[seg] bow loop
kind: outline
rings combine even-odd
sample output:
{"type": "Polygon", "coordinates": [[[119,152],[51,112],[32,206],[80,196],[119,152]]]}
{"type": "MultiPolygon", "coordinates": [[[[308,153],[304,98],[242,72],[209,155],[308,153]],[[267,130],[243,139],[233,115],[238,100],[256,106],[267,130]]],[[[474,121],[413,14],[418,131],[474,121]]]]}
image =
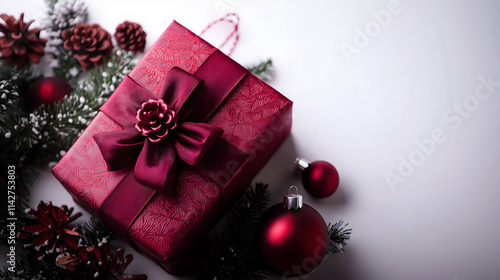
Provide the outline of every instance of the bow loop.
{"type": "Polygon", "coordinates": [[[144,144],[144,139],[135,128],[124,129],[124,130],[100,133],[93,136],[98,146],[105,161],[108,170],[115,171],[125,168],[133,163],[140,153],[144,144]]]}
{"type": "Polygon", "coordinates": [[[196,93],[196,89],[203,84],[203,80],[177,67],[173,67],[168,73],[165,79],[161,88],[159,98],[164,100],[169,106],[173,111],[180,112],[182,107],[186,101],[191,95],[196,93]]]}
{"type": "Polygon", "coordinates": [[[207,152],[220,137],[223,133],[222,129],[216,127],[212,125],[204,123],[195,123],[187,122],[180,125],[178,129],[177,136],[175,139],[174,146],[178,152],[178,156],[184,161],[190,165],[195,166],[200,162],[207,152]]]}

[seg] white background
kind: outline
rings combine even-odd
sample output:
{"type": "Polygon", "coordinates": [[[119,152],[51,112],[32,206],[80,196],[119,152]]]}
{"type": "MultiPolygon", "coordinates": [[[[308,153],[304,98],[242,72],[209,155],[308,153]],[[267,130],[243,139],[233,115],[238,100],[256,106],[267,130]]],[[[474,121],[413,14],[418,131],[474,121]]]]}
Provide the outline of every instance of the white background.
{"type": "MultiPolygon", "coordinates": [[[[197,34],[213,20],[230,11],[240,15],[240,41],[231,57],[247,66],[271,57],[277,74],[270,84],[294,102],[292,135],[254,180],[270,183],[273,194],[272,204],[279,202],[290,184],[300,185],[300,178],[293,170],[293,160],[296,156],[329,161],[338,168],[342,185],[333,196],[321,200],[313,199],[300,187],[306,202],[318,210],[327,222],[348,221],[353,231],[346,253],[333,256],[325,260],[308,279],[379,280],[433,280],[500,279],[500,225],[498,200],[500,196],[500,84],[500,16],[500,1],[388,1],[338,1],[258,0],[109,1],[87,0],[91,23],[99,23],[112,34],[118,24],[126,20],[139,22],[148,34],[148,48],[174,18],[197,34]],[[487,87],[481,84],[480,77],[497,83],[487,87]],[[387,175],[399,176],[399,181],[388,182],[387,175]],[[346,47],[355,53],[346,53],[346,47]]],[[[52,200],[56,205],[73,203],[62,187],[47,171],[37,184],[32,199],[34,207],[39,200],[52,200]]],[[[44,0],[2,0],[2,12],[16,16],[25,11],[25,19],[36,19],[43,15],[44,0]]],[[[134,260],[127,270],[131,273],[147,273],[150,279],[181,279],[167,274],[146,258],[134,253],[134,260]]],[[[219,32],[228,32],[221,24],[219,32]]]]}

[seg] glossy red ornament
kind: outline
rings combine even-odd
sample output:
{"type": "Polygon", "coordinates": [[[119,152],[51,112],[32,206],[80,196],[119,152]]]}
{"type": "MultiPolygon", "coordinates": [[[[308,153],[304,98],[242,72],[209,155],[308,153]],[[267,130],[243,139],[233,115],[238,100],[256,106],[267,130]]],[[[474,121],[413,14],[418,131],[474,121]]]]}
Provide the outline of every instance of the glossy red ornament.
{"type": "Polygon", "coordinates": [[[301,158],[297,158],[296,161],[297,166],[302,172],[302,182],[304,187],[309,193],[315,197],[320,198],[325,198],[333,194],[337,189],[339,185],[339,175],[335,167],[331,164],[325,161],[316,161],[311,163],[306,160],[301,158]]]}
{"type": "Polygon", "coordinates": [[[28,94],[28,98],[31,108],[33,109],[37,108],[42,105],[51,105],[62,100],[65,96],[70,94],[73,90],[67,81],[61,78],[55,77],[48,77],[40,79],[33,83],[29,89],[28,94]]]}
{"type": "Polygon", "coordinates": [[[259,255],[267,266],[284,277],[291,276],[298,276],[306,274],[312,271],[320,264],[327,252],[328,241],[328,229],[321,215],[314,209],[306,204],[302,204],[302,196],[297,194],[289,194],[285,199],[284,203],[276,204],[265,211],[259,220],[256,229],[256,238],[259,255]]]}

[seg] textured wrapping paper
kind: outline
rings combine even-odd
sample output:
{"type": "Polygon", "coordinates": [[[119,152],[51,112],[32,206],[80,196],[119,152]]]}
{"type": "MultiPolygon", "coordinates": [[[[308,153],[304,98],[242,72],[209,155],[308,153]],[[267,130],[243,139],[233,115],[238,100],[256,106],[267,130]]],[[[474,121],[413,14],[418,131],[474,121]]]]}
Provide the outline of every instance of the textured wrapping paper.
{"type": "MultiPolygon", "coordinates": [[[[98,215],[119,236],[163,266],[168,272],[175,273],[185,252],[204,235],[222,213],[225,205],[233,200],[247,188],[251,180],[288,136],[291,128],[292,102],[199,37],[174,21],[160,37],[123,82],[81,136],[55,167],[52,172],[77,202],[93,214],[98,215]],[[166,161],[171,170],[166,175],[153,169],[141,172],[146,181],[150,175],[165,181],[165,190],[151,188],[148,183],[138,179],[137,166],[143,166],[140,157],[134,154],[130,163],[122,163],[119,157],[117,168],[110,168],[105,158],[101,142],[97,144],[98,135],[116,134],[133,127],[130,117],[138,111],[131,103],[141,103],[144,96],[133,102],[136,92],[159,99],[172,100],[169,90],[165,90],[165,82],[172,74],[172,69],[179,70],[200,80],[200,86],[193,87],[192,94],[188,96],[178,114],[192,116],[184,118],[197,122],[197,126],[208,126],[215,131],[218,139],[196,160],[191,161],[180,150],[178,154],[174,151],[174,140],[165,140],[165,149],[173,151],[171,156],[162,157],[159,161],[166,161]],[[227,93],[219,95],[221,87],[227,93]]],[[[165,138],[175,138],[176,129],[165,138]]],[[[182,78],[176,87],[183,90],[182,78]]],[[[148,150],[145,145],[137,150],[148,150]]],[[[145,144],[149,139],[141,139],[145,144]]]]}

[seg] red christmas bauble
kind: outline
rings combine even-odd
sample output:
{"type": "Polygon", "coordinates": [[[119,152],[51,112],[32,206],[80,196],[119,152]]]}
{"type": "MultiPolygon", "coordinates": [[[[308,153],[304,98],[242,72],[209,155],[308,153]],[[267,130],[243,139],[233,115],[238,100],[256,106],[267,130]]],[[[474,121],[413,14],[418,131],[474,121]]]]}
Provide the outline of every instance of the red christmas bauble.
{"type": "Polygon", "coordinates": [[[317,161],[310,163],[303,159],[298,158],[296,161],[299,168],[303,171],[302,178],[302,182],[304,187],[309,193],[315,197],[320,198],[324,198],[329,196],[333,194],[337,189],[339,185],[339,175],[335,167],[331,164],[325,161],[317,161]]]}
{"type": "Polygon", "coordinates": [[[298,276],[306,274],[312,271],[320,264],[327,252],[328,240],[328,229],[322,217],[316,210],[300,201],[299,205],[287,207],[287,200],[289,200],[289,196],[285,196],[285,205],[281,204],[276,204],[265,211],[259,220],[256,229],[256,236],[258,251],[260,256],[264,262],[269,268],[285,277],[290,276],[298,276]]]}
{"type": "Polygon", "coordinates": [[[29,89],[28,94],[28,98],[31,108],[33,109],[37,108],[42,105],[51,105],[62,100],[65,96],[70,94],[73,90],[67,81],[61,78],[55,77],[49,77],[40,79],[33,83],[29,89]]]}

